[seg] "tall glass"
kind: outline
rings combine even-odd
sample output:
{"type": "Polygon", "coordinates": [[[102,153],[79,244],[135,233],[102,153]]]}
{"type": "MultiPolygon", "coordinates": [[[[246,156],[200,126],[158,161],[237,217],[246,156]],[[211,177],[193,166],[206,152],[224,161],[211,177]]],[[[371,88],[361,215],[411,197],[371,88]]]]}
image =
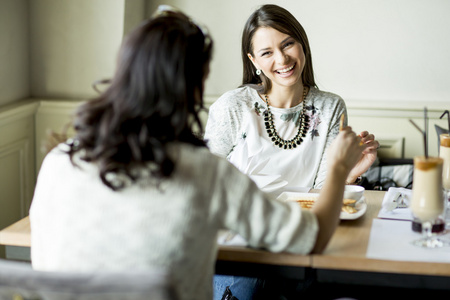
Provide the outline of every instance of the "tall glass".
{"type": "Polygon", "coordinates": [[[450,134],[440,134],[440,141],[439,156],[444,160],[442,174],[444,193],[444,200],[446,208],[445,219],[447,228],[450,228],[450,170],[450,134]]]}
{"type": "Polygon", "coordinates": [[[424,233],[424,238],[412,242],[415,245],[430,248],[442,247],[445,243],[432,234],[432,227],[434,223],[444,211],[442,170],[443,164],[443,159],[438,157],[430,157],[418,156],[414,158],[414,172],[411,208],[413,215],[422,222],[422,230],[424,233]]]}

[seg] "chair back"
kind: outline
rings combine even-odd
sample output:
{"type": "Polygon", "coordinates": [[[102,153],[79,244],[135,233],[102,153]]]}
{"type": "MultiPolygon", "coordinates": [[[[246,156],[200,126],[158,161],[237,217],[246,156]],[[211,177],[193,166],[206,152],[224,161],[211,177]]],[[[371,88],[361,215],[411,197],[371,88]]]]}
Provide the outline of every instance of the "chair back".
{"type": "Polygon", "coordinates": [[[177,300],[178,298],[167,273],[163,270],[143,271],[109,272],[76,273],[74,272],[46,272],[33,270],[31,264],[22,262],[0,259],[0,300],[18,300],[22,299],[45,300],[133,300],[141,300],[145,299],[158,300],[177,300]]]}

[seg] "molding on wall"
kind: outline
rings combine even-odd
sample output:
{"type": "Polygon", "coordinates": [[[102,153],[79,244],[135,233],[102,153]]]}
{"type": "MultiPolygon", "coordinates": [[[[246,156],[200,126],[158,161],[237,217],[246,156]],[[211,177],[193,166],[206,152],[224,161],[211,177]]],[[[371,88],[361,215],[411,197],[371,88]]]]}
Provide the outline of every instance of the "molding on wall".
{"type": "Polygon", "coordinates": [[[346,105],[349,113],[349,115],[362,116],[386,118],[394,117],[397,118],[424,118],[424,107],[427,107],[427,114],[429,119],[439,119],[442,114],[450,105],[450,103],[442,102],[429,102],[425,103],[411,102],[387,101],[375,101],[371,102],[363,101],[346,101],[346,105]]]}
{"type": "Polygon", "coordinates": [[[74,112],[75,110],[84,100],[57,100],[39,99],[35,99],[39,104],[38,113],[41,114],[65,114],[74,112]]]}
{"type": "Polygon", "coordinates": [[[13,122],[30,116],[34,116],[39,106],[39,102],[32,99],[27,99],[13,104],[4,106],[0,108],[0,127],[13,122]]]}
{"type": "Polygon", "coordinates": [[[35,175],[28,171],[33,168],[31,164],[28,159],[29,155],[30,147],[30,141],[26,139],[22,139],[22,140],[12,143],[6,145],[0,148],[0,160],[5,157],[14,153],[18,153],[19,157],[18,166],[19,164],[19,178],[20,210],[21,216],[24,217],[28,215],[28,211],[31,203],[31,198],[33,193],[34,185],[33,181],[35,175]]]}

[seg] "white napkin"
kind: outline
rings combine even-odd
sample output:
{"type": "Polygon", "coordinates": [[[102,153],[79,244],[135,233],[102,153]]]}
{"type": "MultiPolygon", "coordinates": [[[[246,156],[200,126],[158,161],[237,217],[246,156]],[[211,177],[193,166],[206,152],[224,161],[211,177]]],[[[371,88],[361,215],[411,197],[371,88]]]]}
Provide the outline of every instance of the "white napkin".
{"type": "Polygon", "coordinates": [[[410,201],[412,197],[412,190],[404,188],[397,188],[391,187],[386,193],[383,199],[382,206],[378,214],[378,218],[392,219],[399,220],[405,220],[412,221],[413,217],[412,213],[409,207],[407,208],[395,208],[397,203],[393,203],[396,197],[400,192],[403,196],[404,202],[409,205],[410,201]]]}
{"type": "Polygon", "coordinates": [[[248,245],[247,241],[241,236],[237,234],[230,231],[224,230],[223,231],[219,231],[217,242],[219,245],[238,246],[244,246],[244,247],[248,245]]]}
{"type": "MultiPolygon", "coordinates": [[[[406,261],[441,262],[450,263],[450,247],[446,247],[430,249],[419,247],[412,244],[412,241],[422,238],[422,235],[412,231],[411,222],[405,221],[392,220],[374,219],[372,223],[371,231],[366,254],[367,258],[376,259],[406,261]]],[[[439,235],[440,239],[448,241],[450,237],[448,233],[444,235],[439,235]]]]}

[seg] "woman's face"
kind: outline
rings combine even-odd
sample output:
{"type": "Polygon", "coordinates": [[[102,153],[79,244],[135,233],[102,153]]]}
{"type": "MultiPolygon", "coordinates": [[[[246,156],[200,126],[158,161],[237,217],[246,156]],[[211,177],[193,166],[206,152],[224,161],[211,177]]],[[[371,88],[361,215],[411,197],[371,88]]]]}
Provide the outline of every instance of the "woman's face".
{"type": "Polygon", "coordinates": [[[301,76],[305,63],[305,57],[302,45],[290,36],[270,27],[260,27],[254,34],[252,42],[254,55],[248,53],[248,57],[252,61],[256,68],[261,70],[272,82],[272,88],[283,87],[290,87],[301,82],[301,76]]]}

